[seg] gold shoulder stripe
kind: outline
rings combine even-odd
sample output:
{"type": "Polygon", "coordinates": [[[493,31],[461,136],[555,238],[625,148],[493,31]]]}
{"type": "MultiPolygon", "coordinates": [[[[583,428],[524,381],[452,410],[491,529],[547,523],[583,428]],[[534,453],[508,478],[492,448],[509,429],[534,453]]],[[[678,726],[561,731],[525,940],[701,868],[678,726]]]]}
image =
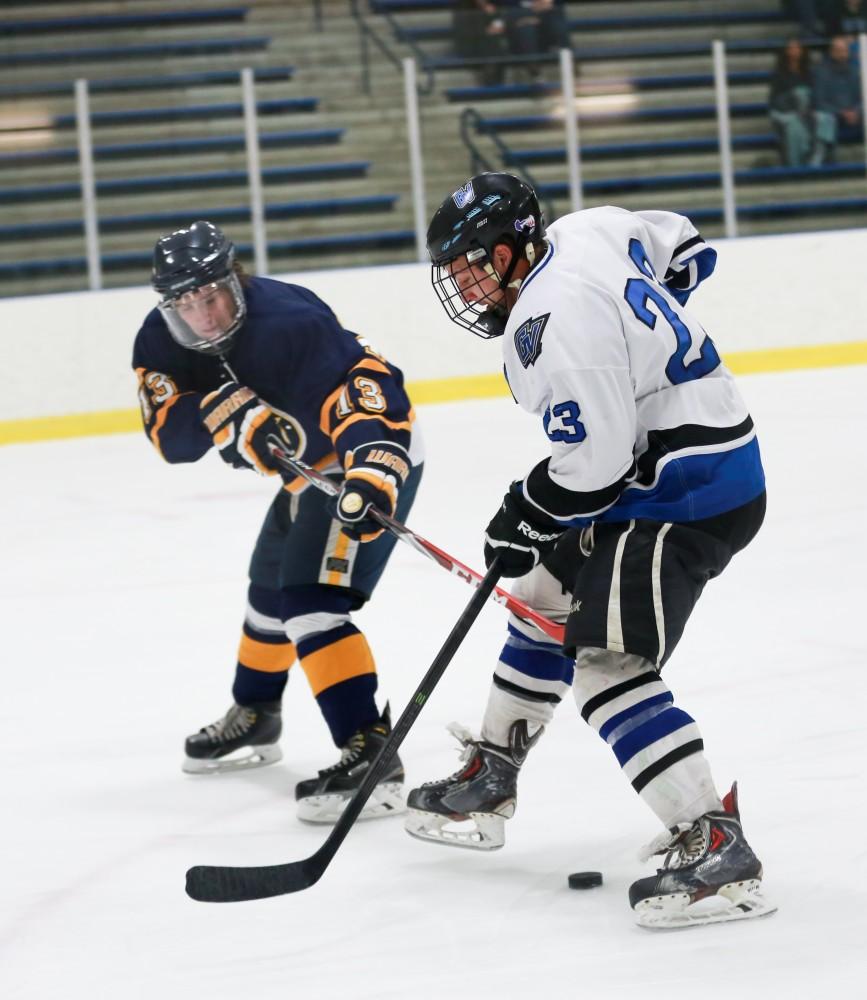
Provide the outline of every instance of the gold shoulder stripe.
{"type": "Polygon", "coordinates": [[[166,422],[170,409],[181,399],[193,393],[187,392],[172,397],[166,402],[159,406],[156,411],[156,418],[149,435],[151,440],[161,457],[165,458],[159,439],[159,434],[166,422]]]}
{"type": "Polygon", "coordinates": [[[347,428],[356,422],[362,420],[372,420],[377,421],[392,429],[411,431],[412,419],[412,413],[409,420],[397,422],[389,420],[380,415],[369,413],[355,413],[342,422],[331,431],[331,437],[335,444],[337,440],[347,428]]]}
{"type": "Polygon", "coordinates": [[[360,360],[352,367],[351,372],[356,372],[360,369],[371,371],[392,376],[395,374],[390,367],[375,359],[367,356],[360,360]]]}
{"type": "Polygon", "coordinates": [[[320,418],[319,423],[321,431],[327,435],[331,434],[328,425],[328,413],[331,408],[337,401],[341,394],[346,388],[345,383],[342,383],[327,396],[320,409],[320,418]]]}

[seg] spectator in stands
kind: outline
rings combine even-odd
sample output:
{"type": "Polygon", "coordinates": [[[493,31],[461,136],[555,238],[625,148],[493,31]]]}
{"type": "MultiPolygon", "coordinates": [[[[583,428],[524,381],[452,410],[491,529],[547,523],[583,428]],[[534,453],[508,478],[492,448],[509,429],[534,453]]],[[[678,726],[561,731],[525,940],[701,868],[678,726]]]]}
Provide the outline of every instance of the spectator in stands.
{"type": "Polygon", "coordinates": [[[855,140],[862,136],[862,116],[860,82],[857,69],[850,61],[847,37],[838,35],[830,39],[827,56],[814,72],[813,97],[815,124],[815,148],[809,164],[815,166],[834,162],[836,145],[841,140],[855,140]]]}
{"type": "Polygon", "coordinates": [[[843,35],[848,37],[851,42],[857,35],[867,32],[867,9],[863,0],[840,0],[836,10],[826,20],[829,36],[843,35]]]}
{"type": "MultiPolygon", "coordinates": [[[[570,47],[569,29],[563,0],[499,0],[505,17],[507,37],[511,53],[518,56],[527,56],[570,47]]],[[[533,77],[539,76],[539,67],[530,63],[526,68],[533,77]]]]}
{"type": "Polygon", "coordinates": [[[800,40],[792,38],[788,41],[784,49],[779,52],[771,80],[769,98],[769,112],[779,143],[782,162],[787,166],[802,166],[806,164],[813,146],[812,84],[809,53],[800,40]]]}
{"type": "Polygon", "coordinates": [[[471,59],[492,59],[489,63],[481,65],[477,71],[478,82],[483,85],[498,85],[504,81],[504,65],[493,60],[507,54],[505,43],[505,23],[497,4],[488,0],[454,0],[452,27],[455,52],[461,57],[471,59]]]}
{"type": "Polygon", "coordinates": [[[813,39],[822,37],[827,33],[820,23],[824,18],[826,5],[832,0],[783,0],[782,6],[786,15],[800,25],[801,37],[805,39],[813,39]]]}

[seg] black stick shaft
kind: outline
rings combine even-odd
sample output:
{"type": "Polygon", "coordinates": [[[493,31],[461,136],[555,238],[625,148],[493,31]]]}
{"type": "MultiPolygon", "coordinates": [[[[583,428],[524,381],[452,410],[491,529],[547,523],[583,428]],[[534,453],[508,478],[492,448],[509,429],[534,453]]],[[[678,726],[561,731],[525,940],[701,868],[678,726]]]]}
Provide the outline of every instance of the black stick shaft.
{"type": "Polygon", "coordinates": [[[319,853],[330,861],[360,813],[415,721],[485,604],[500,576],[499,560],[496,560],[486,574],[481,583],[450,633],[398,720],[375,762],[344,811],[319,853]]]}
{"type": "MultiPolygon", "coordinates": [[[[386,530],[447,571],[469,583],[478,586],[482,579],[477,573],[397,520],[372,507],[371,516],[386,530]]],[[[272,455],[284,470],[304,479],[328,496],[336,496],[341,488],[331,479],[285,451],[279,441],[272,436],[268,441],[272,455]]],[[[550,637],[562,643],[564,635],[564,626],[547,618],[506,591],[496,587],[492,591],[496,601],[521,620],[536,627],[550,637]]]]}
{"type": "Polygon", "coordinates": [[[187,872],[187,894],[198,901],[225,902],[258,899],[294,892],[308,888],[319,880],[348,834],[416,719],[486,603],[500,576],[500,560],[496,557],[394,726],[388,739],[354,795],[349,801],[325,842],[312,856],[297,862],[272,866],[243,868],[233,867],[197,866],[187,872]]]}

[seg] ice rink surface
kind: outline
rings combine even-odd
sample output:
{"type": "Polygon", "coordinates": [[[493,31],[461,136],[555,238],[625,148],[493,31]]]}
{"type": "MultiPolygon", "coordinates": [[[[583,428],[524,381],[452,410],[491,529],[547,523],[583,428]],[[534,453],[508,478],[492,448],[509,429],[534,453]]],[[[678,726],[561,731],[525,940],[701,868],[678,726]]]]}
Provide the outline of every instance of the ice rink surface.
{"type": "MultiPolygon", "coordinates": [[[[770,918],[673,932],[650,932],[634,926],[627,900],[628,884],[651,869],[635,853],[659,831],[657,822],[625,782],[610,752],[567,701],[523,769],[518,815],[507,824],[505,849],[487,855],[412,841],[395,818],[356,826],[319,884],[297,895],[250,903],[205,906],[186,899],[183,873],[192,864],[268,864],[313,854],[328,830],[299,823],[294,816],[293,785],[337,758],[301,671],[295,666],[285,702],[284,762],[242,775],[194,778],[180,773],[182,737],[225,712],[243,608],[246,562],[274,483],[228,469],[215,456],[183,468],[164,465],[140,435],[108,437],[0,448],[3,656],[0,990],[3,1000],[233,998],[476,998],[824,998],[863,998],[867,976],[867,848],[865,844],[867,658],[865,566],[867,562],[867,368],[743,377],[741,384],[756,421],[769,481],[769,514],[761,534],[706,591],[665,674],[679,704],[697,717],[721,792],[737,777],[746,834],[765,864],[765,891],[780,907],[770,918]],[[603,870],[605,885],[584,893],[567,889],[568,872],[603,870]]],[[[472,566],[481,567],[481,533],[509,482],[545,454],[546,442],[536,422],[505,399],[420,408],[430,458],[411,526],[472,566]]],[[[356,617],[378,655],[381,696],[400,712],[470,596],[470,588],[400,544],[371,606],[356,617]]],[[[444,776],[458,766],[447,722],[477,727],[507,619],[502,607],[487,607],[403,745],[409,785],[444,776]]]]}

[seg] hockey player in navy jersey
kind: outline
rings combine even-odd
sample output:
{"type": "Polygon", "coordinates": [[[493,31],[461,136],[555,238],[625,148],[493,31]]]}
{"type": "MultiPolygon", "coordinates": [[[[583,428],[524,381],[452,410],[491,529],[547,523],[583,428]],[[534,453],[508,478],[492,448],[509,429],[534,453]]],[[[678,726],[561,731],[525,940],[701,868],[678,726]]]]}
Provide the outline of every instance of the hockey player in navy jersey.
{"type": "Polygon", "coordinates": [[[765,482],[754,425],[733,379],[700,323],[684,307],[692,290],[714,270],[716,255],[686,218],[671,213],[602,207],[566,215],[546,229],[533,188],[506,173],[476,175],[441,204],[427,232],[434,287],[450,319],[482,337],[502,337],[505,374],[516,402],[539,419],[549,453],[508,489],[485,534],[485,564],[498,555],[504,576],[518,578],[512,592],[538,610],[567,624],[563,647],[514,617],[492,683],[479,740],[457,728],[465,765],[453,776],[410,792],[407,831],[423,839],[486,850],[503,846],[503,822],[515,812],[518,770],[570,686],[582,716],[611,747],[625,776],[666,829],[646,853],[664,855],[659,871],[632,884],[629,901],[643,925],[665,927],[754,916],[774,910],[761,896],[762,866],[743,836],[735,786],[721,799],[711,775],[697,723],[675,701],[661,674],[703,589],[758,532],[765,513],[765,482]]]}
{"type": "MultiPolygon", "coordinates": [[[[280,759],[281,701],[291,664],[298,657],[342,758],[296,788],[300,818],[333,823],[391,730],[387,705],[381,714],[376,704],[377,677],[373,654],[351,615],[369,599],[396,542],[370,519],[370,506],[405,520],[422,473],[422,448],[401,372],[341,325],[327,304],[303,287],[245,274],[235,259],[234,246],[219,228],[202,220],[160,239],[155,246],[152,285],[162,298],[136,335],[133,355],[145,432],[160,455],[171,463],[197,461],[212,448],[233,468],[277,476],[278,469],[267,442],[275,434],[289,453],[343,482],[334,506],[299,478],[282,483],[262,525],[251,559],[247,605],[233,685],[234,704],[222,718],[186,739],[184,771],[206,773],[263,765],[280,759]]],[[[382,817],[402,810],[403,769],[397,757],[362,814],[382,817]]]]}

